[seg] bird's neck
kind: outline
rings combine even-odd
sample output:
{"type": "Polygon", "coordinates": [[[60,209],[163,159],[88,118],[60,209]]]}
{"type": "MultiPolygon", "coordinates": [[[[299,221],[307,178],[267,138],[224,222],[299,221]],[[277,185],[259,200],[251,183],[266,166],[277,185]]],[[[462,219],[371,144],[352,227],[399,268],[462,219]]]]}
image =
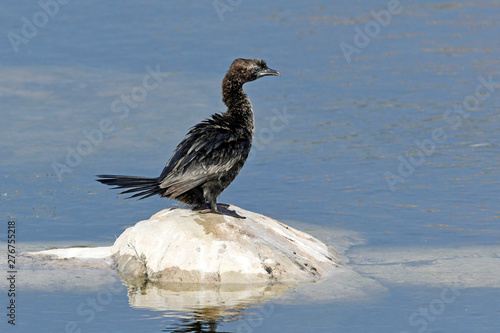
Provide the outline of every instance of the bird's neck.
{"type": "Polygon", "coordinates": [[[237,78],[233,77],[228,73],[223,81],[222,89],[223,101],[228,109],[227,113],[235,122],[240,124],[253,133],[254,127],[254,117],[251,103],[243,88],[243,84],[237,78]]]}

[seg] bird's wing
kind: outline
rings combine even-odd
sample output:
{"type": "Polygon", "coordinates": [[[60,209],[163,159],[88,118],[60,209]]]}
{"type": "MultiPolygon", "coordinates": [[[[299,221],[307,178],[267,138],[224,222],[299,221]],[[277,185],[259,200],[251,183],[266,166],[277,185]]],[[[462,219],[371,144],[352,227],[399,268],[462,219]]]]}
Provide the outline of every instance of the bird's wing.
{"type": "Polygon", "coordinates": [[[250,141],[249,134],[243,130],[234,129],[220,121],[215,122],[214,119],[209,119],[193,127],[178,146],[158,179],[161,188],[167,188],[165,195],[173,198],[210,180],[215,179],[220,175],[230,170],[235,164],[240,163],[246,159],[249,149],[250,141]],[[243,155],[242,152],[248,152],[243,155]]]}

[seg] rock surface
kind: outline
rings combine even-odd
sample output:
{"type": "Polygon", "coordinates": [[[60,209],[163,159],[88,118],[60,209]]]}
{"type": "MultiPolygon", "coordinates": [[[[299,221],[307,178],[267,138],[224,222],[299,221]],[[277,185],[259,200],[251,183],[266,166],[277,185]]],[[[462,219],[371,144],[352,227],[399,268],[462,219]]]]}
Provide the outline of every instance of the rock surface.
{"type": "Polygon", "coordinates": [[[176,208],[163,210],[154,215],[148,220],[142,221],[129,228],[119,237],[111,248],[118,271],[127,276],[144,277],[151,281],[166,283],[246,283],[298,282],[319,280],[328,277],[338,264],[339,255],[336,251],[308,234],[294,229],[282,223],[262,215],[231,206],[239,214],[247,218],[240,219],[225,215],[203,214],[187,209],[176,208]]]}

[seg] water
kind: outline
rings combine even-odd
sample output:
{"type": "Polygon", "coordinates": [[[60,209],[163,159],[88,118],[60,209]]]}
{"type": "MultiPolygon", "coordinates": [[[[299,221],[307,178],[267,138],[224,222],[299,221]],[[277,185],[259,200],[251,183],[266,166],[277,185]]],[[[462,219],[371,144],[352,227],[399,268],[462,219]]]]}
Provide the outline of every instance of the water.
{"type": "MultiPolygon", "coordinates": [[[[232,60],[237,57],[260,57],[283,75],[245,85],[256,112],[257,139],[251,159],[220,199],[283,221],[307,221],[309,230],[354,231],[364,240],[346,251],[345,259],[354,270],[384,287],[362,299],[300,302],[292,290],[287,302],[276,299],[247,304],[229,314],[211,316],[202,311],[155,310],[130,305],[126,289],[121,287],[93,318],[76,313],[79,305],[107,290],[109,283],[96,289],[48,288],[19,290],[17,321],[21,331],[144,332],[178,331],[257,332],[361,332],[436,332],[473,331],[496,332],[500,326],[498,277],[500,151],[498,142],[500,73],[499,4],[494,1],[442,3],[402,1],[377,23],[370,12],[388,10],[387,1],[359,1],[355,3],[306,2],[220,1],[229,10],[218,13],[212,1],[172,3],[152,1],[136,3],[69,2],[47,10],[54,16],[38,14],[42,9],[37,1],[1,4],[0,58],[1,168],[3,180],[0,186],[2,220],[15,220],[20,250],[52,246],[110,244],[127,227],[170,204],[158,197],[139,202],[125,200],[93,180],[96,173],[111,173],[156,176],[190,126],[212,113],[223,111],[219,83],[232,60]],[[40,26],[22,36],[23,18],[40,26]],[[11,31],[26,39],[14,48],[8,37],[11,31]],[[157,69],[163,73],[156,81],[146,76],[157,69]],[[133,93],[137,98],[128,105],[123,98],[133,93]],[[69,157],[68,152],[80,149],[85,154],[69,157]],[[360,30],[369,32],[369,37],[356,37],[360,30]],[[445,284],[459,288],[456,294],[445,284]],[[92,144],[82,131],[94,138],[92,144]]],[[[1,242],[6,241],[6,226],[0,230],[1,242]]]]}

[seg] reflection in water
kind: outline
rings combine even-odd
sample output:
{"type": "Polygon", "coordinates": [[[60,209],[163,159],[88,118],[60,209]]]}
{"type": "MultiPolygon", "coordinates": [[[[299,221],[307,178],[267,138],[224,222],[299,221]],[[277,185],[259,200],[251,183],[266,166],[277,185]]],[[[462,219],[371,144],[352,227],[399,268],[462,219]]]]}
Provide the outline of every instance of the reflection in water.
{"type": "MultiPolygon", "coordinates": [[[[208,285],[175,283],[161,284],[150,282],[144,279],[122,277],[125,281],[128,288],[128,294],[130,305],[135,308],[139,308],[162,312],[163,317],[175,318],[176,322],[163,330],[165,332],[214,332],[223,333],[217,330],[217,326],[222,322],[238,321],[243,322],[247,314],[244,310],[254,307],[267,307],[262,304],[271,301],[277,297],[282,297],[286,291],[295,286],[279,284],[275,285],[208,285]]],[[[270,306],[271,312],[275,306],[270,306]]]]}
{"type": "Polygon", "coordinates": [[[198,310],[192,312],[192,316],[189,318],[183,317],[179,318],[179,322],[163,330],[163,332],[179,333],[182,332],[195,332],[200,333],[204,332],[209,333],[226,333],[222,331],[217,331],[217,326],[219,322],[225,321],[229,321],[238,320],[242,318],[242,314],[237,315],[229,317],[222,317],[218,319],[210,319],[210,312],[215,309],[211,308],[206,308],[198,310]]]}

